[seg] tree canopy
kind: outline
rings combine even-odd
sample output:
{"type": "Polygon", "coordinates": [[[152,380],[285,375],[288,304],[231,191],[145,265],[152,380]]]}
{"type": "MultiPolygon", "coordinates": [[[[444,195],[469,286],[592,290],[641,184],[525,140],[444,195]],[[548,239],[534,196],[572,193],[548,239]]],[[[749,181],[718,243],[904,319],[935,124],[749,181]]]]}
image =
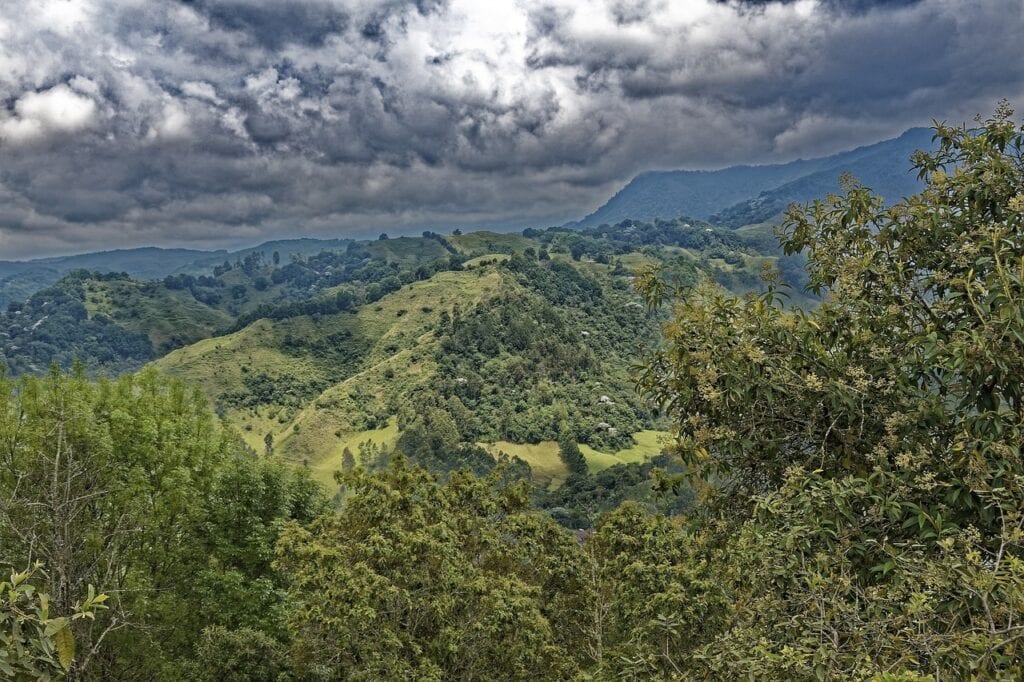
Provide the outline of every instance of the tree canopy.
{"type": "Polygon", "coordinates": [[[1024,377],[1024,136],[1006,106],[976,128],[936,126],[937,152],[913,159],[927,185],[921,193],[887,209],[870,190],[847,178],[845,194],[789,210],[782,243],[788,252],[807,252],[810,287],[828,296],[813,312],[787,311],[777,304],[784,290],[773,284],[763,296],[738,299],[706,286],[682,297],[665,332],[668,346],[652,358],[642,384],[676,419],[679,453],[702,489],[704,512],[730,530],[718,558],[733,608],[721,635],[694,655],[714,677],[859,678],[900,670],[939,677],[1020,675],[1024,570],[1021,541],[1024,524],[1024,468],[1021,459],[1024,377]]]}

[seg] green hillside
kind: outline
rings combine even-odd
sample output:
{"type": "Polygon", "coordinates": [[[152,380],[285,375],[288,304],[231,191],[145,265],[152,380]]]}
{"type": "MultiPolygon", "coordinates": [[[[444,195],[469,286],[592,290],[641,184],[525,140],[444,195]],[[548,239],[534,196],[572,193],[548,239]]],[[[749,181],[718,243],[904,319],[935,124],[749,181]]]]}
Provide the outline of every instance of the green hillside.
{"type": "Polygon", "coordinates": [[[228,336],[212,338],[169,354],[155,364],[163,370],[197,384],[216,402],[242,431],[253,447],[262,450],[266,433],[274,435],[275,448],[283,452],[308,448],[315,460],[331,452],[339,442],[336,430],[347,435],[361,430],[388,406],[384,396],[427,372],[422,363],[429,363],[432,331],[442,311],[473,303],[495,292],[502,281],[499,273],[494,272],[443,272],[424,282],[413,283],[355,311],[330,315],[304,315],[276,321],[260,320],[228,336]],[[399,378],[383,379],[388,368],[399,378]]]}
{"type": "MultiPolygon", "coordinates": [[[[0,357],[14,373],[40,373],[51,360],[67,366],[78,358],[91,373],[115,373],[147,363],[199,387],[254,452],[273,452],[298,466],[308,466],[318,481],[334,489],[333,472],[355,462],[378,467],[393,449],[434,470],[449,471],[466,465],[481,473],[503,458],[546,491],[571,483],[572,495],[596,494],[577,489],[559,444],[578,443],[583,472],[630,471],[660,455],[664,425],[635,391],[632,368],[659,335],[659,317],[651,315],[632,287],[637,268],[651,266],[667,287],[694,285],[703,276],[738,294],[761,289],[764,266],[794,271],[762,229],[734,231],[684,219],[651,223],[632,222],[580,231],[558,228],[513,234],[480,232],[443,237],[437,234],[346,243],[345,248],[283,258],[255,249],[237,261],[217,264],[208,274],[181,273],[145,283],[120,275],[76,271],[0,317],[0,357]]],[[[594,512],[573,508],[574,499],[560,499],[567,523],[586,523],[594,512]]]]}
{"type": "MultiPolygon", "coordinates": [[[[565,264],[532,264],[520,258],[518,263],[491,263],[467,270],[438,273],[426,281],[412,283],[352,312],[258,321],[235,333],[182,348],[157,361],[157,368],[200,386],[255,451],[265,451],[268,441],[277,453],[316,472],[317,479],[331,485],[333,472],[341,467],[345,448],[355,453],[366,440],[393,448],[404,433],[416,428],[422,412],[429,408],[459,424],[456,442],[468,446],[481,441],[489,452],[521,457],[532,467],[535,482],[558,485],[566,477],[556,449],[544,459],[530,455],[545,449],[544,439],[557,437],[561,429],[604,450],[589,450],[595,471],[621,461],[636,461],[659,454],[659,448],[648,439],[636,444],[629,434],[655,423],[633,396],[626,372],[628,365],[623,339],[600,333],[615,326],[611,301],[628,300],[633,294],[611,290],[616,279],[604,272],[604,283],[565,264]],[[591,295],[606,302],[591,315],[573,310],[576,299],[555,307],[536,290],[544,269],[592,287],[591,295]],[[540,347],[558,356],[568,367],[545,369],[537,358],[527,358],[526,347],[540,347]],[[529,334],[531,329],[571,338],[570,346],[543,344],[515,334],[529,334]],[[597,362],[594,348],[615,361],[597,362]],[[608,437],[606,419],[619,424],[608,437]],[[628,453],[617,459],[617,449],[628,453]]],[[[633,307],[619,307],[652,335],[657,325],[633,307]]]]}
{"type": "Polygon", "coordinates": [[[480,256],[488,254],[509,254],[522,251],[531,246],[535,246],[534,242],[520,234],[514,233],[499,233],[488,231],[477,231],[448,237],[447,240],[457,249],[461,252],[473,256],[480,256]]]}
{"type": "Polygon", "coordinates": [[[85,307],[90,317],[104,316],[113,320],[130,333],[146,335],[157,354],[209,337],[229,324],[233,318],[228,312],[201,302],[187,291],[175,290],[150,283],[131,280],[114,280],[92,279],[83,282],[85,307]]]}
{"type": "MultiPolygon", "coordinates": [[[[12,373],[43,372],[52,361],[66,367],[78,359],[91,374],[111,374],[135,368],[176,348],[242,327],[257,319],[290,317],[298,313],[337,312],[380,297],[406,283],[431,276],[437,270],[461,266],[461,259],[436,237],[420,237],[365,243],[346,242],[342,251],[322,250],[305,258],[294,252],[288,262],[254,249],[233,262],[224,261],[203,274],[176,273],[157,280],[141,282],[123,274],[76,270],[29,296],[24,302],[12,301],[0,316],[0,360],[12,373]]],[[[21,284],[20,275],[10,275],[9,288],[21,284]]],[[[37,280],[31,279],[24,290],[29,291],[37,280]]],[[[33,269],[25,277],[35,277],[33,269]]]]}

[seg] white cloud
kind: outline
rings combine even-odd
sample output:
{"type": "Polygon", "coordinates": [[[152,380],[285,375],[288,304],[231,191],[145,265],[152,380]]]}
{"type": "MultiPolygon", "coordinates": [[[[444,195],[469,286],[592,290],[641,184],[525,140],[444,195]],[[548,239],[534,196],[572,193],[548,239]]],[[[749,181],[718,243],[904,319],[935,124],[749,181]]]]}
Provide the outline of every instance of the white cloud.
{"type": "Polygon", "coordinates": [[[14,107],[14,115],[0,120],[0,138],[13,143],[25,142],[41,138],[53,133],[69,133],[83,130],[95,122],[97,114],[96,102],[92,98],[77,93],[65,84],[59,84],[47,90],[26,93],[16,100],[14,107]]]}
{"type": "Polygon", "coordinates": [[[212,84],[206,82],[192,81],[187,81],[181,84],[181,90],[184,95],[198,99],[205,100],[219,105],[222,101],[217,95],[216,90],[212,84]]]}
{"type": "Polygon", "coordinates": [[[172,140],[188,137],[190,128],[190,118],[183,104],[167,96],[160,112],[153,122],[147,134],[147,139],[172,140]]]}

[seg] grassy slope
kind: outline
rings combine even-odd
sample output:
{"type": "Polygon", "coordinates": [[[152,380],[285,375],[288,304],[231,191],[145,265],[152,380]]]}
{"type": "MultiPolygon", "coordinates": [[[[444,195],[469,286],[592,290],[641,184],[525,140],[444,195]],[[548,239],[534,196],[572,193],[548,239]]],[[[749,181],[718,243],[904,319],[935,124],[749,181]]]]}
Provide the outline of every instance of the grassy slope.
{"type": "Polygon", "coordinates": [[[314,461],[340,456],[348,435],[361,429],[364,416],[388,412],[390,397],[408,393],[412,387],[430,378],[435,370],[433,358],[437,349],[433,329],[441,310],[450,310],[457,304],[465,308],[496,293],[501,286],[509,284],[506,277],[493,268],[468,272],[443,272],[426,281],[411,284],[371,305],[362,307],[357,316],[375,326],[376,341],[366,355],[360,372],[329,388],[297,414],[292,423],[301,427],[297,433],[293,427],[282,442],[282,450],[289,458],[296,459],[315,453],[310,459],[314,461]]]}
{"type": "MultiPolygon", "coordinates": [[[[491,454],[496,456],[500,453],[521,458],[530,464],[535,482],[550,489],[556,488],[564,482],[568,472],[559,454],[559,444],[553,440],[534,444],[520,444],[502,441],[492,443],[481,443],[491,454]]],[[[619,464],[638,463],[646,461],[661,453],[669,434],[663,431],[645,430],[634,434],[635,445],[630,448],[610,453],[600,452],[585,444],[579,446],[587,461],[590,472],[594,473],[619,464]]]]}
{"type": "Polygon", "coordinates": [[[368,442],[390,448],[394,446],[400,435],[396,419],[392,416],[385,427],[354,432],[345,435],[332,450],[330,454],[310,466],[310,470],[314,479],[323,485],[325,489],[333,491],[338,487],[333,475],[342,468],[344,448],[348,448],[358,458],[361,445],[368,442]]]}
{"type": "Polygon", "coordinates": [[[501,453],[522,459],[530,465],[534,482],[546,488],[551,489],[557,488],[565,481],[568,472],[559,455],[559,446],[557,442],[549,441],[533,444],[519,444],[506,441],[499,441],[492,443],[479,444],[495,457],[501,453]]]}
{"type": "Polygon", "coordinates": [[[387,410],[390,396],[405,391],[433,374],[434,344],[432,330],[440,313],[459,304],[465,308],[496,292],[505,278],[492,267],[472,271],[439,273],[429,280],[411,284],[352,314],[325,315],[318,320],[305,316],[275,322],[261,320],[231,335],[208,339],[172,353],[155,363],[160,369],[198,384],[213,402],[242,385],[246,369],[315,380],[329,380],[336,369],[332,360],[307,354],[290,355],[281,349],[283,337],[320,338],[346,331],[359,338],[364,348],[358,359],[357,371],[337,382],[296,411],[281,405],[264,405],[254,409],[228,409],[227,416],[254,449],[262,451],[264,434],[272,433],[277,451],[294,460],[306,462],[313,466],[325,459],[338,458],[353,434],[363,432],[365,417],[387,410]]]}
{"type": "Polygon", "coordinates": [[[460,252],[468,255],[477,256],[487,254],[521,252],[529,247],[538,248],[538,243],[520,234],[510,233],[498,233],[487,231],[479,231],[446,238],[460,252]]]}
{"type": "Polygon", "coordinates": [[[491,253],[469,259],[463,264],[465,268],[469,269],[479,267],[482,263],[499,262],[503,262],[509,260],[510,254],[491,253]]]}
{"type": "MultiPolygon", "coordinates": [[[[392,398],[408,393],[415,386],[432,378],[436,369],[433,358],[437,349],[433,329],[442,310],[450,310],[458,303],[464,310],[495,293],[518,286],[493,265],[459,272],[441,272],[427,281],[412,283],[353,314],[330,315],[314,319],[306,316],[277,321],[260,320],[238,332],[222,337],[207,339],[176,351],[155,363],[164,371],[198,384],[215,403],[227,392],[238,390],[249,370],[308,379],[328,380],[333,369],[331,360],[308,354],[290,354],[281,349],[283,337],[322,338],[344,330],[360,338],[364,344],[356,371],[336,382],[297,409],[282,405],[262,405],[257,408],[228,408],[226,416],[255,450],[263,451],[265,434],[272,434],[276,451],[292,461],[309,466],[317,479],[333,490],[333,473],[340,465],[343,451],[347,446],[357,453],[359,443],[370,440],[376,443],[393,444],[400,434],[392,416],[385,428],[365,429],[367,416],[391,413],[392,398]]],[[[523,458],[531,465],[538,484],[556,486],[566,479],[556,443],[522,444],[500,442],[483,445],[493,453],[502,452],[523,458]]],[[[640,461],[658,453],[657,432],[640,432],[637,445],[619,453],[602,453],[587,447],[584,451],[593,472],[621,462],[640,461]]],[[[587,264],[596,274],[609,266],[587,264]]]]}
{"type": "Polygon", "coordinates": [[[196,301],[187,291],[174,291],[147,283],[131,280],[96,281],[92,280],[85,283],[85,306],[91,316],[102,314],[113,319],[124,328],[134,332],[145,333],[158,351],[169,346],[195,342],[230,324],[233,318],[226,313],[196,301]]]}
{"type": "Polygon", "coordinates": [[[636,444],[630,448],[611,453],[600,452],[583,443],[579,447],[587,460],[589,469],[593,473],[619,464],[644,462],[660,454],[670,435],[667,431],[645,430],[632,434],[636,444]]]}

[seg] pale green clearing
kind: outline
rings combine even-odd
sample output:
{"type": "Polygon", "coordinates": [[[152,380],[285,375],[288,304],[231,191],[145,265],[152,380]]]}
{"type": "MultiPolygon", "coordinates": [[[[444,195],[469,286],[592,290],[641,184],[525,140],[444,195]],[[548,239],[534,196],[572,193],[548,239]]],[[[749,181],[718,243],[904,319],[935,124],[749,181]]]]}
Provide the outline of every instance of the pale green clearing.
{"type": "Polygon", "coordinates": [[[497,252],[506,253],[521,252],[532,246],[536,249],[537,243],[521,234],[511,233],[499,233],[487,231],[479,231],[456,236],[454,235],[446,237],[447,241],[462,253],[469,255],[497,252]]]}
{"type": "MultiPolygon", "coordinates": [[[[502,452],[508,455],[521,458],[530,465],[534,482],[548,489],[555,489],[565,482],[568,473],[559,454],[559,444],[554,441],[544,441],[534,444],[520,444],[503,441],[479,444],[494,456],[502,452]]],[[[669,432],[653,430],[645,430],[633,434],[635,446],[612,453],[600,452],[583,443],[579,447],[587,461],[590,472],[595,473],[619,464],[640,463],[648,460],[661,453],[670,436],[669,432]]]]}
{"type": "Polygon", "coordinates": [[[500,262],[504,262],[509,260],[511,256],[509,254],[493,253],[491,254],[487,254],[470,259],[463,264],[466,269],[472,269],[478,267],[485,261],[489,263],[492,261],[500,262]]]}
{"type": "Polygon", "coordinates": [[[524,460],[530,465],[533,482],[548,489],[554,489],[560,486],[566,479],[568,474],[567,470],[559,455],[559,444],[554,441],[544,441],[534,444],[519,444],[506,441],[497,441],[493,443],[478,443],[496,458],[501,453],[524,460]]]}
{"type": "Polygon", "coordinates": [[[612,453],[607,453],[596,450],[585,444],[579,446],[587,461],[590,472],[595,473],[615,465],[633,463],[642,463],[660,454],[669,440],[670,434],[664,431],[650,430],[644,430],[633,434],[635,446],[612,453]]]}
{"type": "Polygon", "coordinates": [[[335,472],[342,469],[344,451],[346,447],[358,458],[360,445],[367,442],[390,449],[394,447],[400,435],[396,417],[391,417],[385,427],[377,429],[361,431],[345,435],[337,442],[332,453],[318,462],[310,466],[310,472],[314,480],[318,481],[328,492],[333,494],[339,487],[334,478],[335,472]]]}

